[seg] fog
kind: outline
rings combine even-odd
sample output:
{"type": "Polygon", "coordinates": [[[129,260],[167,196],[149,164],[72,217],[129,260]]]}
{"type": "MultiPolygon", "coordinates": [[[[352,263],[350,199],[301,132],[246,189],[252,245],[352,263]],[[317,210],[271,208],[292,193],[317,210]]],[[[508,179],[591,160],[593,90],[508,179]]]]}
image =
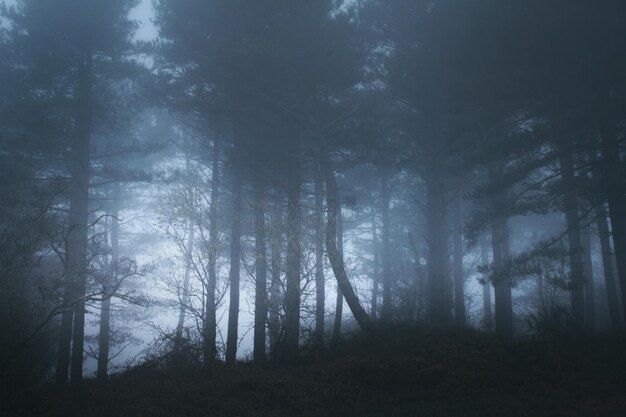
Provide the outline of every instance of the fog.
{"type": "Polygon", "coordinates": [[[618,3],[471,0],[318,0],[314,1],[174,0],[0,0],[0,372],[6,415],[382,415],[510,415],[515,410],[527,415],[617,415],[626,410],[620,390],[624,388],[624,321],[626,313],[626,175],[624,170],[626,117],[626,6],[618,3]],[[522,401],[516,392],[528,385],[532,400],[522,401]]]}

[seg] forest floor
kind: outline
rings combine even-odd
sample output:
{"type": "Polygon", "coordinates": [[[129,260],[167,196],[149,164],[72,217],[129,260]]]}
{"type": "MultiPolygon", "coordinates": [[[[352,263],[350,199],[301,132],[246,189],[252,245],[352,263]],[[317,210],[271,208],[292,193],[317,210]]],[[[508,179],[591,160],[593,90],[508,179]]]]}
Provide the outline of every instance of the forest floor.
{"type": "Polygon", "coordinates": [[[556,416],[577,417],[626,416],[626,341],[613,338],[584,339],[566,336],[502,343],[489,334],[471,331],[452,334],[433,333],[424,329],[399,327],[376,337],[353,336],[322,358],[304,353],[302,362],[296,366],[259,368],[247,362],[233,367],[218,365],[210,369],[191,366],[139,366],[114,377],[106,383],[88,379],[80,392],[70,390],[60,393],[51,388],[42,387],[28,394],[29,399],[5,409],[10,417],[33,416],[129,417],[202,416],[278,416],[282,417],[327,416],[392,417],[487,416],[556,416]]]}

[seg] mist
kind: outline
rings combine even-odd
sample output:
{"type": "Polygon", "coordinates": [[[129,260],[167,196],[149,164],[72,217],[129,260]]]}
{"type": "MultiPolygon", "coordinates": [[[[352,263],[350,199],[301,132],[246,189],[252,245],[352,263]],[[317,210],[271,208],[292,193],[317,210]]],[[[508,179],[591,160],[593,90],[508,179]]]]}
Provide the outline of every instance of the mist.
{"type": "Polygon", "coordinates": [[[619,415],[624,414],[626,285],[626,26],[626,4],[578,0],[567,2],[472,0],[295,0],[290,2],[229,0],[0,0],[0,413],[9,416],[166,416],[619,415]]]}

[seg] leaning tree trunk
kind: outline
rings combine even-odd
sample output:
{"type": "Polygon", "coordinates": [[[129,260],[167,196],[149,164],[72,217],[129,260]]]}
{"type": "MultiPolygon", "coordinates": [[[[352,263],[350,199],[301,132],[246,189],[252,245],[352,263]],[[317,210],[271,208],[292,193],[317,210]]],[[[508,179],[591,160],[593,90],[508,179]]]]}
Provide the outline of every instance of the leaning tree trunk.
{"type": "Polygon", "coordinates": [[[579,209],[576,196],[574,165],[571,149],[562,148],[560,158],[560,163],[563,191],[563,201],[564,209],[567,225],[567,232],[569,247],[569,252],[571,276],[571,306],[572,324],[575,330],[580,331],[583,329],[585,317],[584,302],[584,271],[583,252],[579,219],[579,209]]]}
{"type": "Polygon", "coordinates": [[[373,281],[370,316],[374,321],[377,317],[380,275],[379,270],[379,247],[377,229],[375,210],[373,206],[371,209],[372,221],[372,239],[373,261],[372,271],[373,277],[373,281]]]}
{"type": "Polygon", "coordinates": [[[453,242],[454,262],[454,266],[455,318],[455,325],[459,328],[464,328],[466,324],[465,302],[464,285],[463,252],[462,231],[462,215],[461,198],[458,194],[454,200],[453,242]]]}
{"type": "Polygon", "coordinates": [[[218,232],[218,203],[220,183],[220,171],[219,167],[220,153],[220,144],[219,139],[214,139],[213,146],[211,182],[211,189],[209,213],[209,230],[208,253],[208,274],[205,304],[205,316],[203,334],[203,345],[204,365],[208,366],[214,361],[217,355],[216,342],[216,309],[215,294],[217,282],[218,232]]]}
{"type": "Polygon", "coordinates": [[[382,227],[382,280],[383,294],[382,301],[381,318],[383,322],[390,323],[392,314],[391,297],[392,284],[391,273],[390,246],[390,206],[389,175],[387,168],[382,172],[381,181],[382,227]]]}
{"type": "Polygon", "coordinates": [[[264,197],[264,188],[263,179],[261,173],[257,171],[255,185],[255,202],[254,206],[255,214],[255,255],[256,260],[255,265],[256,274],[255,293],[255,313],[254,336],[253,355],[255,363],[260,364],[265,363],[266,351],[266,331],[265,331],[267,319],[267,295],[266,291],[267,283],[267,255],[266,250],[264,197]]]}
{"type": "MultiPolygon", "coordinates": [[[[332,344],[336,345],[339,341],[341,334],[341,330],[343,311],[343,304],[344,298],[340,287],[337,287],[336,301],[336,305],[332,338],[332,344]]],[[[344,262],[343,243],[343,219],[341,211],[341,205],[340,202],[337,217],[337,251],[342,263],[344,262]]]]}
{"type": "Polygon", "coordinates": [[[301,259],[300,236],[301,221],[300,210],[301,176],[300,146],[298,138],[290,141],[287,158],[288,172],[288,184],[287,243],[285,306],[284,358],[288,363],[296,360],[298,355],[300,320],[300,273],[301,259]]]}
{"type": "Polygon", "coordinates": [[[605,205],[604,203],[595,207],[595,220],[598,231],[601,250],[604,279],[605,283],[607,300],[611,324],[613,331],[618,332],[623,330],[623,318],[620,307],[620,301],[618,295],[618,283],[616,280],[613,259],[613,250],[611,246],[609,228],[605,210],[605,205]]]}
{"type": "MultiPolygon", "coordinates": [[[[233,174],[233,193],[232,222],[230,248],[230,262],[229,281],[230,285],[229,312],[225,360],[227,364],[235,364],[236,358],[238,343],[238,324],[240,301],[240,277],[241,243],[242,191],[243,186],[241,175],[237,167],[234,167],[233,174]]],[[[236,148],[233,152],[237,152],[236,148]]]]}
{"type": "Polygon", "coordinates": [[[316,295],[315,318],[315,343],[317,348],[323,348],[324,344],[325,322],[325,288],[324,265],[323,259],[324,251],[324,228],[323,209],[324,187],[323,171],[320,160],[315,163],[315,183],[314,187],[315,199],[315,277],[316,295]]]}
{"type": "Polygon", "coordinates": [[[326,232],[326,245],[329,258],[339,289],[341,290],[352,313],[362,330],[367,331],[371,331],[373,327],[371,319],[360,303],[347,276],[343,259],[337,246],[337,239],[338,235],[337,224],[340,207],[338,193],[338,188],[329,155],[325,155],[324,166],[328,212],[328,216],[326,232]]]}

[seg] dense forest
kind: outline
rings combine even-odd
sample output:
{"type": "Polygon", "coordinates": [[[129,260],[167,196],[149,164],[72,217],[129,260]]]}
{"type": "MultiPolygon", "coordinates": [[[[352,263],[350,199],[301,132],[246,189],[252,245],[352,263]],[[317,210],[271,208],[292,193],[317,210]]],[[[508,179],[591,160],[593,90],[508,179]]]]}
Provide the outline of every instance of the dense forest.
{"type": "Polygon", "coordinates": [[[0,416],[309,416],[440,416],[459,415],[616,416],[626,412],[626,81],[626,4],[620,0],[313,0],[0,0],[0,416]]]}

